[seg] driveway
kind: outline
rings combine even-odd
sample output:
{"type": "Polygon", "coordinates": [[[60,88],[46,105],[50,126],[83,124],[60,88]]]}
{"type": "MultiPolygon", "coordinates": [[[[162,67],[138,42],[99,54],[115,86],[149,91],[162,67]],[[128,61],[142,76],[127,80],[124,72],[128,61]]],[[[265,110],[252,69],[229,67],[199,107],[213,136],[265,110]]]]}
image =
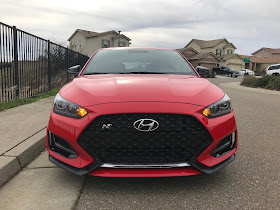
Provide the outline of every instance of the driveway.
{"type": "Polygon", "coordinates": [[[53,208],[62,209],[113,209],[279,209],[280,203],[279,195],[280,189],[280,161],[278,157],[280,153],[280,114],[279,110],[280,96],[236,88],[223,84],[237,81],[241,78],[225,78],[208,79],[216,85],[222,84],[222,89],[231,97],[237,122],[239,139],[239,146],[236,160],[221,171],[211,175],[201,175],[189,177],[165,178],[113,178],[87,177],[78,177],[54,166],[47,161],[47,153],[43,154],[15,177],[0,190],[0,209],[49,209],[53,208]]]}

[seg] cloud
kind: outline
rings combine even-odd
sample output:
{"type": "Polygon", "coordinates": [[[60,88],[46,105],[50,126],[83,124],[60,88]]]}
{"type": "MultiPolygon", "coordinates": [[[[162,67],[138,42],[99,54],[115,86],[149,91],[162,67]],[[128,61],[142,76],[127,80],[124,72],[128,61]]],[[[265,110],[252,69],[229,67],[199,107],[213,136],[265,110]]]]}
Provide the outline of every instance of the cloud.
{"type": "Polygon", "coordinates": [[[209,40],[210,39],[227,38],[229,41],[234,43],[237,48],[237,52],[244,54],[249,54],[257,49],[265,46],[279,48],[279,44],[280,30],[278,26],[278,21],[280,18],[279,8],[280,2],[273,0],[261,1],[257,2],[252,0],[243,1],[237,0],[229,0],[225,1],[219,0],[212,1],[200,0],[176,0],[172,1],[158,0],[123,0],[115,1],[111,0],[103,1],[98,1],[86,0],[82,1],[50,0],[46,1],[40,0],[1,0],[0,14],[0,18],[3,22],[17,27],[47,39],[56,40],[64,43],[77,28],[101,32],[109,30],[121,30],[124,34],[132,39],[132,46],[148,46],[174,48],[182,48],[193,38],[209,40]]]}

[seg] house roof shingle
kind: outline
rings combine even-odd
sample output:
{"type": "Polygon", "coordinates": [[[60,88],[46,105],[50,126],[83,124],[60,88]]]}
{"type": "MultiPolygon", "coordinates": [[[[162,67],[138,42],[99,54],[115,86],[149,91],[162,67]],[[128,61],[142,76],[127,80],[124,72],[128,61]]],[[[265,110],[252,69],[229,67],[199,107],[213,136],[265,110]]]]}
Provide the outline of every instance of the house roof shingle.
{"type": "Polygon", "coordinates": [[[239,54],[225,54],[227,55],[223,55],[222,58],[223,60],[227,60],[235,56],[237,56],[239,58],[243,60],[243,56],[242,58],[239,54]]]}
{"type": "Polygon", "coordinates": [[[183,53],[190,50],[196,53],[198,53],[196,50],[191,47],[187,48],[176,49],[181,53],[183,53]]]}
{"type": "Polygon", "coordinates": [[[280,54],[280,48],[268,48],[262,47],[264,48],[261,48],[258,50],[252,53],[252,55],[253,55],[258,52],[262,50],[266,50],[272,53],[276,54],[280,54]]]}
{"type": "Polygon", "coordinates": [[[216,59],[220,61],[220,58],[215,55],[214,53],[210,52],[204,52],[196,54],[195,55],[187,59],[190,60],[195,60],[200,59],[207,56],[207,55],[211,55],[216,58],[216,59]]]}
{"type": "MultiPolygon", "coordinates": [[[[76,31],[72,34],[68,40],[69,41],[71,40],[74,35],[78,32],[82,34],[83,36],[87,38],[94,37],[102,36],[108,34],[112,33],[116,35],[119,35],[117,34],[119,33],[114,30],[103,32],[99,32],[89,31],[81,29],[76,29],[76,31]]],[[[121,37],[122,37],[128,40],[129,41],[131,41],[131,39],[126,36],[122,34],[121,33],[121,37]]]]}
{"type": "Polygon", "coordinates": [[[232,45],[236,50],[236,48],[232,43],[228,42],[226,38],[220,38],[222,39],[210,40],[206,40],[192,39],[185,47],[185,48],[193,41],[197,43],[201,48],[209,48],[214,47],[218,44],[223,41],[226,41],[227,43],[227,45],[232,45]]]}

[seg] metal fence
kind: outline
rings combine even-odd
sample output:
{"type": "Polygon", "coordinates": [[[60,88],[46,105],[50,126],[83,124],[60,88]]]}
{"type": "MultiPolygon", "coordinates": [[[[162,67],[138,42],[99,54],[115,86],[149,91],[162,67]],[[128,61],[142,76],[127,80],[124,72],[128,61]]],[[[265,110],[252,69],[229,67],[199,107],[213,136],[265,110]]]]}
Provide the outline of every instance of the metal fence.
{"type": "Polygon", "coordinates": [[[87,61],[89,57],[44,39],[23,31],[0,22],[0,102],[5,102],[17,98],[21,98],[32,97],[46,92],[53,88],[59,88],[69,81],[67,70],[70,66],[79,65],[83,66],[87,61]]]}

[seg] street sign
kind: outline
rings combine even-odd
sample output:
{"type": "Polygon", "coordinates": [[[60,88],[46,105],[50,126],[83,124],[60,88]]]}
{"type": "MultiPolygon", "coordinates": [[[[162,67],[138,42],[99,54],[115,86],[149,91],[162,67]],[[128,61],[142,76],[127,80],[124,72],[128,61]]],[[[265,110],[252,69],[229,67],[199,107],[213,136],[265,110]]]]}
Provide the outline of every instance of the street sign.
{"type": "Polygon", "coordinates": [[[244,62],[246,63],[250,63],[250,57],[244,57],[244,62]]]}

